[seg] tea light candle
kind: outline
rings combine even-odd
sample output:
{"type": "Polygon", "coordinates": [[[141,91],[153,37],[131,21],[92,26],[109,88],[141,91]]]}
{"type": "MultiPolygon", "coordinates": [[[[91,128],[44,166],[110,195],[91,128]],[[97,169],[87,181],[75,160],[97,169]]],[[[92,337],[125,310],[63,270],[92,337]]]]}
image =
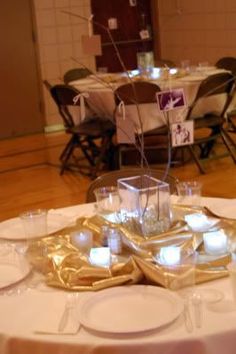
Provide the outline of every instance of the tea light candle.
{"type": "Polygon", "coordinates": [[[109,248],[107,247],[100,247],[96,248],[91,248],[90,252],[90,256],[89,256],[91,264],[96,265],[94,266],[109,267],[111,263],[111,253],[109,248]]]}
{"type": "Polygon", "coordinates": [[[71,243],[76,247],[79,248],[80,251],[84,253],[88,253],[90,250],[92,246],[93,242],[93,236],[92,232],[88,229],[80,229],[80,230],[73,232],[70,235],[71,239],[71,243]]]}
{"type": "Polygon", "coordinates": [[[162,247],[160,250],[159,259],[160,263],[164,265],[171,266],[179,264],[181,259],[181,251],[180,247],[174,246],[169,246],[165,247],[162,247]]]}
{"type": "Polygon", "coordinates": [[[222,230],[218,230],[220,231],[210,232],[204,233],[203,236],[204,245],[206,253],[213,255],[218,255],[227,253],[228,249],[228,241],[227,237],[223,231],[222,230]]]}
{"type": "Polygon", "coordinates": [[[208,220],[206,215],[199,213],[193,213],[195,214],[189,214],[184,216],[185,220],[190,227],[191,228],[194,230],[197,230],[202,228],[208,224],[208,220]]]}

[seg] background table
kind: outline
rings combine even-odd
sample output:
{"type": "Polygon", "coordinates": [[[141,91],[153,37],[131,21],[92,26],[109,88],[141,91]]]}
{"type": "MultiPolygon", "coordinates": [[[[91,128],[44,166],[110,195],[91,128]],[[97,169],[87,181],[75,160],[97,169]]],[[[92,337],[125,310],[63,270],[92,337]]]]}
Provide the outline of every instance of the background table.
{"type": "MultiPolygon", "coordinates": [[[[70,83],[72,85],[82,92],[87,92],[89,95],[87,101],[92,111],[93,111],[100,117],[114,120],[115,102],[114,95],[114,91],[122,82],[112,82],[108,83],[103,79],[107,76],[112,78],[115,74],[106,74],[106,76],[92,76],[87,78],[74,81],[70,83]]],[[[169,120],[177,118],[180,122],[185,119],[188,110],[188,106],[193,102],[201,81],[210,75],[222,72],[225,70],[212,68],[207,71],[194,73],[190,75],[180,78],[172,78],[168,80],[164,79],[159,79],[151,80],[151,82],[156,83],[161,89],[163,91],[175,88],[183,88],[186,97],[187,107],[169,112],[169,120]]],[[[142,117],[144,121],[144,131],[146,131],[160,127],[166,124],[166,117],[159,110],[157,104],[152,104],[148,105],[143,105],[143,112],[142,117]]],[[[212,97],[204,98],[197,106],[193,113],[193,118],[210,111],[220,111],[224,100],[224,94],[212,97]]],[[[133,111],[128,108],[128,114],[132,115],[133,111]]],[[[117,73],[114,77],[119,81],[119,76],[117,73]]],[[[120,78],[122,81],[122,77],[120,73],[120,78]]]]}

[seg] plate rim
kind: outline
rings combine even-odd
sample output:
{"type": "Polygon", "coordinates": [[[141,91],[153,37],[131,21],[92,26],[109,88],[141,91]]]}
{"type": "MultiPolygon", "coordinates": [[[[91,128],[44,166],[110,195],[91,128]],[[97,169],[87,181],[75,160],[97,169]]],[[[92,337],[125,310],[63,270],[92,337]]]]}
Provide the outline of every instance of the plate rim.
{"type": "Polygon", "coordinates": [[[149,285],[134,284],[136,285],[132,285],[116,286],[104,289],[92,294],[88,297],[86,297],[81,301],[80,306],[80,317],[79,319],[82,326],[91,330],[98,332],[111,334],[116,335],[124,335],[129,334],[142,333],[152,331],[156,329],[161,328],[175,321],[180,315],[184,310],[184,304],[182,298],[178,294],[173,292],[168,289],[157,286],[149,285]],[[130,329],[122,330],[115,330],[111,328],[104,328],[101,323],[99,326],[95,325],[94,327],[93,323],[88,323],[91,321],[85,319],[83,314],[84,308],[92,301],[97,299],[95,298],[102,296],[106,297],[104,292],[114,292],[115,296],[117,296],[117,292],[122,291],[128,291],[129,288],[133,288],[133,290],[137,287],[137,291],[132,291],[134,295],[138,293],[143,289],[152,289],[156,294],[157,295],[161,293],[165,293],[165,298],[167,294],[171,299],[176,301],[176,309],[174,315],[172,311],[172,318],[162,322],[155,325],[146,326],[143,328],[130,329]]]}
{"type": "MultiPolygon", "coordinates": [[[[13,218],[7,219],[0,222],[0,238],[1,240],[18,241],[23,241],[28,239],[27,237],[22,235],[23,236],[18,237],[11,235],[2,235],[1,232],[1,225],[3,224],[7,224],[11,222],[20,222],[20,218],[19,217],[15,217],[13,218]]],[[[56,216],[61,218],[62,216],[65,220],[65,223],[61,226],[52,231],[48,232],[48,234],[46,235],[40,236],[30,237],[30,239],[38,239],[49,236],[57,232],[62,230],[70,224],[70,220],[69,217],[59,213],[57,215],[56,213],[50,214],[49,212],[48,216],[52,218],[56,216]]]]}
{"type": "MultiPolygon", "coordinates": [[[[8,284],[3,286],[0,283],[0,293],[3,291],[9,290],[14,287],[18,285],[27,279],[32,274],[33,270],[32,266],[25,260],[24,260],[27,267],[25,271],[19,279],[8,284]]],[[[0,267],[1,265],[1,264],[12,265],[14,265],[17,269],[18,267],[16,263],[12,263],[9,259],[9,261],[5,260],[5,263],[3,257],[0,262],[0,267]]],[[[17,257],[20,258],[20,257],[21,256],[17,257]]],[[[22,258],[21,262],[23,260],[22,258]]]]}

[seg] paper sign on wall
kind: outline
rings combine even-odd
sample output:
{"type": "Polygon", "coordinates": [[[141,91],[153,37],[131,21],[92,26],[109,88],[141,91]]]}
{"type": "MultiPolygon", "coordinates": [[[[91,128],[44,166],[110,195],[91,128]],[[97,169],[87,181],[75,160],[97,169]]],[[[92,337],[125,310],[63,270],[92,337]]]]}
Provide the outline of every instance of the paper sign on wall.
{"type": "Polygon", "coordinates": [[[108,25],[109,29],[114,30],[118,28],[118,25],[117,18],[109,18],[108,21],[108,25]]]}
{"type": "Polygon", "coordinates": [[[99,35],[93,35],[89,36],[87,35],[83,35],[81,38],[81,42],[83,53],[89,55],[102,55],[101,40],[101,36],[99,35]]]}
{"type": "Polygon", "coordinates": [[[140,34],[140,38],[143,40],[148,39],[150,38],[150,34],[148,30],[146,29],[144,30],[142,30],[138,33],[140,34]]]}
{"type": "Polygon", "coordinates": [[[189,121],[185,121],[177,123],[172,124],[171,127],[171,136],[172,146],[175,147],[179,146],[188,145],[192,144],[194,141],[194,127],[193,120],[189,121]]]}

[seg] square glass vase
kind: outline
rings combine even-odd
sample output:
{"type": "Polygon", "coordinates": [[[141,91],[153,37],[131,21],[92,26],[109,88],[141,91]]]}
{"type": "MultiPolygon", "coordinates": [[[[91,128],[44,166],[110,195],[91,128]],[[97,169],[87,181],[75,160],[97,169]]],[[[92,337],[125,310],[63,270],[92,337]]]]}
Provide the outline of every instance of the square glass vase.
{"type": "Polygon", "coordinates": [[[122,224],[130,231],[147,238],[166,231],[170,228],[170,192],[168,184],[160,180],[154,178],[148,175],[140,175],[127,178],[119,179],[117,183],[120,197],[120,216],[122,224]]]}

